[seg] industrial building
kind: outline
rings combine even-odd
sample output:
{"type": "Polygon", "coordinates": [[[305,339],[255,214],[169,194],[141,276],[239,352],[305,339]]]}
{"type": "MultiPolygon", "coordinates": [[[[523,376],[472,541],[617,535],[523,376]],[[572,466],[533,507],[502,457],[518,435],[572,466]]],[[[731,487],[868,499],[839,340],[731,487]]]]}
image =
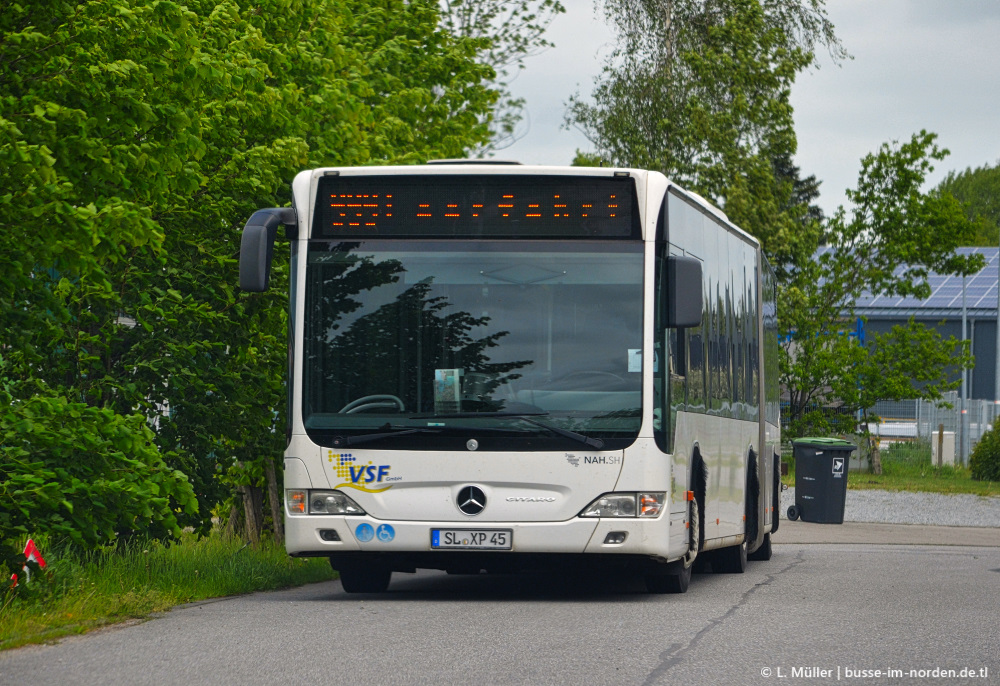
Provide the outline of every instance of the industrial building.
{"type": "Polygon", "coordinates": [[[998,271],[1000,264],[1000,247],[971,247],[958,249],[959,254],[979,253],[985,257],[986,265],[981,271],[965,278],[945,275],[931,274],[928,279],[932,294],[924,300],[906,297],[865,294],[857,302],[856,315],[866,321],[859,323],[859,336],[863,337],[873,332],[883,333],[912,317],[917,321],[933,327],[943,336],[970,340],[976,366],[969,372],[967,394],[968,399],[996,400],[998,271]],[[963,316],[965,321],[965,332],[963,336],[963,316]]]}

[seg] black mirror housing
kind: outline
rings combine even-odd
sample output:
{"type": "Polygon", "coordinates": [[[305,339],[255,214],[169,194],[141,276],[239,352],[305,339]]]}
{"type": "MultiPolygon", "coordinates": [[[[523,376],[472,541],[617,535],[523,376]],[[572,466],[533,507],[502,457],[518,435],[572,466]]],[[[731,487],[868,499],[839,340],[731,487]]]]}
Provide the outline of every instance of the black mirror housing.
{"type": "Polygon", "coordinates": [[[289,228],[297,226],[297,215],[294,208],[270,208],[255,212],[244,227],[241,239],[239,270],[239,284],[241,289],[253,292],[264,292],[268,288],[274,245],[276,239],[278,226],[282,224],[289,228]]]}
{"type": "Polygon", "coordinates": [[[691,257],[674,255],[667,258],[667,327],[684,328],[700,326],[702,320],[703,293],[702,280],[702,265],[700,260],[691,257]]]}

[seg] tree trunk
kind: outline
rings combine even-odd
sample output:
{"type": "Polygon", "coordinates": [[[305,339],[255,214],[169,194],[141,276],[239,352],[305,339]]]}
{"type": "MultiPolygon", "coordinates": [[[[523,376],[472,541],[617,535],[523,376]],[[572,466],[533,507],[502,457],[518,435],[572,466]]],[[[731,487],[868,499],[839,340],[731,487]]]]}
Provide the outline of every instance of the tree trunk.
{"type": "Polygon", "coordinates": [[[873,437],[870,431],[871,419],[867,409],[861,409],[861,420],[863,429],[862,433],[868,450],[868,457],[870,473],[878,475],[882,474],[882,467],[879,450],[877,437],[873,437]]]}
{"type": "Polygon", "coordinates": [[[267,459],[265,463],[265,472],[267,481],[268,497],[274,532],[274,538],[276,543],[280,545],[284,545],[284,529],[283,524],[282,501],[276,477],[276,472],[273,460],[267,459]]]}
{"type": "Polygon", "coordinates": [[[257,546],[260,542],[263,518],[262,497],[262,492],[260,488],[255,486],[240,486],[239,490],[243,498],[245,521],[246,540],[252,545],[257,546]]]}
{"type": "Polygon", "coordinates": [[[242,535],[244,528],[244,519],[242,509],[239,505],[234,505],[231,509],[223,531],[223,535],[228,538],[242,535]]]}
{"type": "Polygon", "coordinates": [[[673,0],[668,0],[664,4],[664,26],[665,46],[664,55],[668,77],[672,71],[672,67],[674,47],[671,34],[673,9],[673,0]]]}

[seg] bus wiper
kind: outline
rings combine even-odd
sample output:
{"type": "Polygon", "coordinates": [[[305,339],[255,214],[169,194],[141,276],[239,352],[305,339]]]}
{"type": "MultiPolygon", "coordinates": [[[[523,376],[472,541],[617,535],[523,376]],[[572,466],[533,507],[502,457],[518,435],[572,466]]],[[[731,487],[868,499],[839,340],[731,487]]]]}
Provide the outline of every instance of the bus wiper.
{"type": "Polygon", "coordinates": [[[517,418],[550,431],[558,435],[583,443],[596,449],[601,449],[604,445],[603,440],[586,436],[579,433],[544,423],[532,418],[538,416],[545,416],[550,413],[544,411],[534,412],[511,412],[498,411],[494,412],[479,412],[436,415],[417,415],[410,417],[411,419],[458,418],[503,417],[517,418]]]}
{"type": "Polygon", "coordinates": [[[335,437],[332,441],[333,447],[338,448],[361,444],[389,437],[394,437],[417,433],[440,433],[439,429],[435,428],[421,427],[395,427],[388,425],[379,428],[384,429],[378,432],[344,437],[335,437]]]}
{"type": "MultiPolygon", "coordinates": [[[[439,434],[446,431],[451,432],[457,431],[464,432],[471,431],[481,433],[493,432],[500,433],[506,433],[511,430],[488,427],[471,428],[467,427],[451,427],[443,425],[428,427],[417,427],[391,426],[387,424],[380,428],[379,432],[344,437],[338,436],[332,440],[333,447],[338,448],[361,444],[386,438],[418,433],[428,433],[439,434]]],[[[452,417],[459,415],[446,415],[452,417]]]]}
{"type": "Polygon", "coordinates": [[[561,436],[572,439],[590,446],[596,449],[602,449],[604,445],[603,439],[589,437],[582,434],[558,427],[547,424],[531,418],[532,415],[516,414],[507,415],[509,416],[516,417],[524,421],[548,430],[561,436]]]}
{"type": "Polygon", "coordinates": [[[544,416],[550,414],[544,411],[532,412],[485,411],[481,412],[472,412],[437,414],[421,414],[408,416],[411,419],[462,419],[488,417],[511,417],[522,418],[528,416],[544,416]]]}

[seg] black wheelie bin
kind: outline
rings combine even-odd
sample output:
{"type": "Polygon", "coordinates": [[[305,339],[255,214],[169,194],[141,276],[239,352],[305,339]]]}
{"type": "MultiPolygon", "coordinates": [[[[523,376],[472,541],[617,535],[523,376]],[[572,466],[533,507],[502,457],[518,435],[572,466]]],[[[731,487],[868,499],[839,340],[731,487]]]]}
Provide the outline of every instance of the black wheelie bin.
{"type": "Polygon", "coordinates": [[[787,515],[789,520],[801,519],[806,522],[843,524],[844,519],[849,459],[856,446],[844,440],[833,438],[814,438],[799,438],[793,442],[793,453],[795,464],[795,504],[788,508],[787,515]]]}

